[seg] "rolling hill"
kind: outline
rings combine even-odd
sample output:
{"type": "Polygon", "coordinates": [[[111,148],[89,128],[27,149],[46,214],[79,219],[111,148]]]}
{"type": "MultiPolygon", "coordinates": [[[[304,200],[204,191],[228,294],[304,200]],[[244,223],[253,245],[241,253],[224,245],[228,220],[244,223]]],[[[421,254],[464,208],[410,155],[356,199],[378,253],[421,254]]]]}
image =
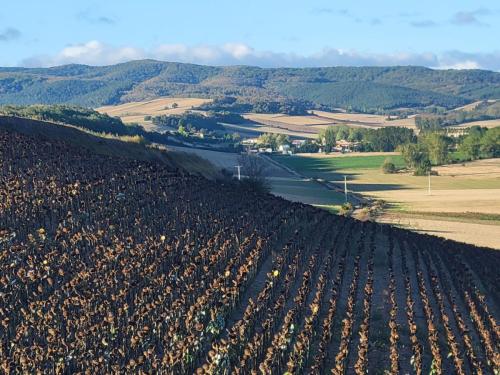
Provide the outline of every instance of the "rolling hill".
{"type": "Polygon", "coordinates": [[[247,66],[218,67],[147,60],[140,60],[109,66],[70,65],[48,68],[0,68],[0,104],[47,104],[64,103],[95,107],[167,96],[211,97],[224,96],[301,99],[329,107],[351,107],[358,110],[390,109],[401,107],[424,107],[431,104],[450,109],[483,99],[495,99],[500,97],[500,73],[481,70],[436,70],[420,67],[362,67],[284,68],[265,69],[247,66]]]}
{"type": "Polygon", "coordinates": [[[86,137],[85,147],[59,132],[77,133],[75,129],[29,121],[12,123],[0,117],[0,351],[1,373],[65,373],[270,374],[434,373],[439,374],[499,373],[498,339],[500,253],[492,249],[480,248],[370,222],[362,222],[254,191],[242,192],[235,183],[215,181],[187,173],[163,158],[133,158],[95,152],[101,139],[86,137]]]}

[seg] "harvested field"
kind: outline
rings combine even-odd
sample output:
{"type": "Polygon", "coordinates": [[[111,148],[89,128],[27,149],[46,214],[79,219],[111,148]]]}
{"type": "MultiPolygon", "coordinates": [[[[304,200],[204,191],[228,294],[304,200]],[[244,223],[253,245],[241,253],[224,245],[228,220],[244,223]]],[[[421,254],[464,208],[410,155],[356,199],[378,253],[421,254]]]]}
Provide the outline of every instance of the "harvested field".
{"type": "Polygon", "coordinates": [[[378,128],[388,126],[398,126],[411,128],[415,128],[415,122],[414,115],[406,119],[400,119],[388,120],[387,116],[366,114],[350,113],[337,113],[315,110],[310,112],[318,118],[332,121],[338,124],[378,128]]]}
{"type": "Polygon", "coordinates": [[[275,124],[274,126],[255,123],[248,122],[250,123],[234,125],[236,124],[222,124],[227,130],[237,132],[244,136],[251,138],[257,137],[263,133],[269,133],[284,134],[292,137],[313,139],[317,139],[319,131],[317,131],[314,129],[304,129],[300,127],[281,124],[275,124]]]}
{"type": "Polygon", "coordinates": [[[491,128],[499,127],[500,125],[500,119],[493,119],[495,120],[490,120],[478,121],[470,122],[455,126],[452,126],[452,128],[468,128],[474,126],[478,126],[482,127],[491,128]]]}
{"type": "Polygon", "coordinates": [[[445,217],[435,218],[424,218],[416,216],[406,215],[403,213],[389,212],[380,217],[378,221],[399,226],[403,228],[410,229],[436,236],[453,239],[453,240],[473,244],[480,246],[495,248],[499,248],[500,244],[500,225],[497,223],[490,224],[480,223],[475,223],[456,221],[451,216],[451,220],[445,217]]]}
{"type": "Polygon", "coordinates": [[[275,122],[281,123],[289,125],[300,125],[304,126],[319,125],[331,124],[333,122],[328,119],[322,119],[312,115],[308,116],[296,116],[281,114],[260,114],[248,113],[243,116],[249,119],[258,123],[275,122]]]}
{"type": "Polygon", "coordinates": [[[341,125],[353,126],[369,128],[379,128],[387,126],[399,126],[411,128],[415,128],[415,123],[414,118],[387,121],[386,116],[359,114],[335,113],[313,110],[310,115],[299,116],[295,116],[280,114],[262,114],[246,113],[244,117],[258,124],[240,125],[243,128],[251,127],[261,132],[277,133],[306,138],[316,138],[320,131],[330,126],[341,125]]]}
{"type": "MultiPolygon", "coordinates": [[[[478,101],[459,107],[452,110],[454,111],[472,111],[476,109],[479,105],[485,102],[485,101],[481,100],[482,101],[478,101]]],[[[486,102],[491,104],[496,102],[498,100],[491,99],[489,100],[485,100],[487,101],[486,102]]]]}
{"type": "Polygon", "coordinates": [[[108,106],[97,108],[96,111],[121,118],[124,123],[138,123],[142,125],[148,130],[157,130],[151,121],[144,121],[144,115],[156,116],[165,114],[170,115],[177,114],[181,114],[204,103],[210,102],[210,99],[188,98],[169,98],[165,97],[148,101],[136,102],[132,102],[114,106],[108,106]],[[179,106],[176,108],[171,108],[175,102],[179,106]]]}
{"type": "MultiPolygon", "coordinates": [[[[399,209],[411,211],[434,212],[443,212],[454,213],[467,212],[500,214],[500,188],[494,189],[446,189],[436,188],[432,189],[432,194],[428,196],[426,187],[424,185],[419,189],[385,190],[366,192],[366,195],[379,199],[383,199],[396,205],[399,209]]],[[[359,184],[359,189],[363,189],[363,184],[359,184]]]]}
{"type": "Polygon", "coordinates": [[[265,194],[242,191],[157,163],[98,155],[65,142],[8,132],[0,128],[0,246],[0,364],[4,373],[82,373],[241,374],[321,374],[382,373],[491,374],[500,369],[497,341],[500,304],[500,252],[448,241],[376,223],[363,223],[265,194]]]}

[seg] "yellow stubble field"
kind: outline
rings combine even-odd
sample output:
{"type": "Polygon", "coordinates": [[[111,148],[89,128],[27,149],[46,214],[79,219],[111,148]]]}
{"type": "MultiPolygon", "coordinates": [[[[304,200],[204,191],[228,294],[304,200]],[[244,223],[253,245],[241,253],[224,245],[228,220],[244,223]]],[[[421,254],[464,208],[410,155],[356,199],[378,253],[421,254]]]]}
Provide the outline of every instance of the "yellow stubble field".
{"type": "Polygon", "coordinates": [[[147,101],[125,103],[120,105],[112,106],[106,106],[95,109],[101,113],[105,113],[111,116],[120,117],[124,123],[139,123],[147,130],[157,130],[152,121],[145,121],[144,118],[147,114],[151,116],[181,114],[200,105],[211,101],[211,99],[193,98],[185,98],[165,97],[147,101]],[[177,106],[174,105],[175,102],[177,106]]]}

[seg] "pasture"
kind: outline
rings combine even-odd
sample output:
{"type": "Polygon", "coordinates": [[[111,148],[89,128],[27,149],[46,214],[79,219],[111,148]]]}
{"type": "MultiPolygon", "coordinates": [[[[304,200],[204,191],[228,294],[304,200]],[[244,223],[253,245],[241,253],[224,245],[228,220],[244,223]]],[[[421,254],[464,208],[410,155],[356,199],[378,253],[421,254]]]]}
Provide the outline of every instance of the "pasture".
{"type": "Polygon", "coordinates": [[[316,154],[304,154],[296,156],[275,156],[275,159],[305,175],[312,177],[324,177],[330,180],[333,175],[338,171],[364,169],[378,169],[386,159],[390,159],[398,168],[404,167],[404,162],[401,156],[395,153],[375,153],[371,155],[359,154],[355,156],[350,156],[347,154],[336,156],[313,156],[316,154]]]}

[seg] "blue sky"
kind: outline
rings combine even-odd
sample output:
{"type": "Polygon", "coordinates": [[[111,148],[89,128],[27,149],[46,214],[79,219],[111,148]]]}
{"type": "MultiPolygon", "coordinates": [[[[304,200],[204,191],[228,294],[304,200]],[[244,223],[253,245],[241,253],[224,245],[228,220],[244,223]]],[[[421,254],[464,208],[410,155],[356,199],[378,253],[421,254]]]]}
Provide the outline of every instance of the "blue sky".
{"type": "Polygon", "coordinates": [[[254,0],[250,1],[208,0],[161,1],[151,0],[61,1],[20,0],[5,2],[0,9],[0,66],[50,66],[71,63],[102,65],[142,58],[220,65],[245,64],[265,66],[400,65],[420,65],[442,68],[481,68],[500,71],[500,3],[496,1],[435,0],[403,1],[366,0],[336,1],[254,0]]]}

